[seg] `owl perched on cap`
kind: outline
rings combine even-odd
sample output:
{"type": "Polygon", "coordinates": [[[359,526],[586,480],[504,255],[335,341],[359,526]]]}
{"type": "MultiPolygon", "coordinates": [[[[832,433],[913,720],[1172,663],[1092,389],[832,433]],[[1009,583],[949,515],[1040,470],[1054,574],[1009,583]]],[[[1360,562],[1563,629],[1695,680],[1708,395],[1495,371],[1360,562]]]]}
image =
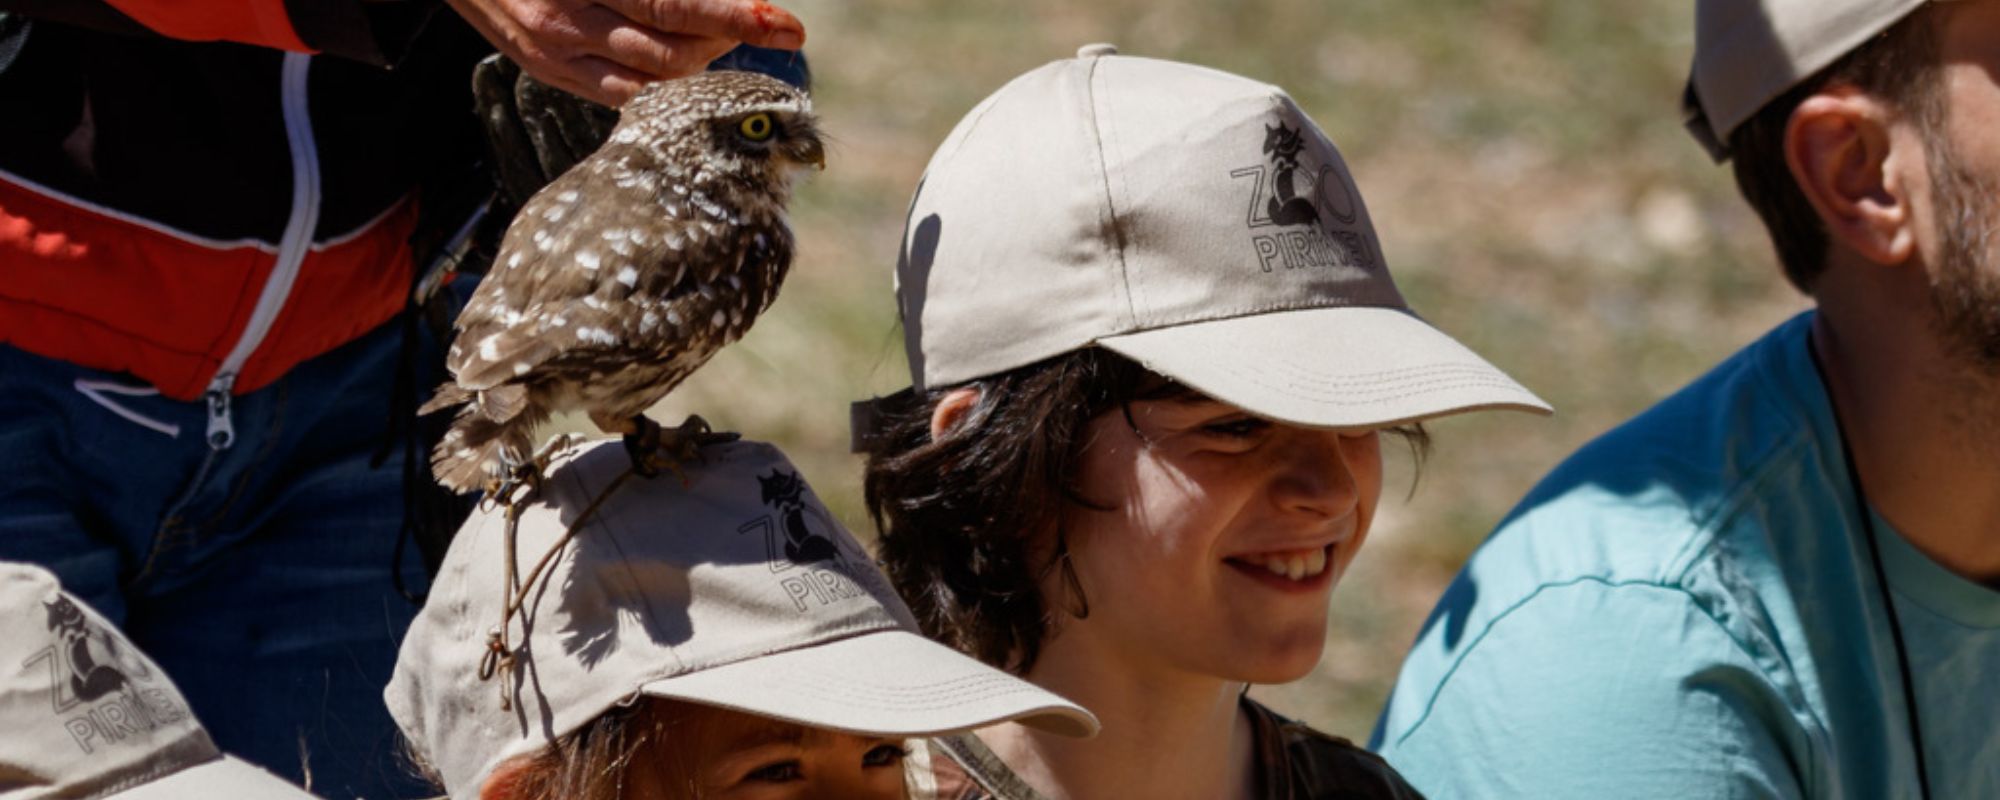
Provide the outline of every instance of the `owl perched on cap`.
{"type": "Polygon", "coordinates": [[[794,242],[784,212],[796,176],[824,163],[823,147],[807,95],[778,80],[747,72],[710,72],[648,86],[624,106],[606,144],[530,198],[513,221],[489,272],[458,320],[447,363],[453,377],[422,410],[464,406],[433,454],[433,470],[440,483],[461,492],[490,487],[532,460],[535,429],[555,412],[583,409],[601,429],[631,435],[650,426],[641,414],[725,345],[739,338],[773,300],[791,262],[794,242]]]}

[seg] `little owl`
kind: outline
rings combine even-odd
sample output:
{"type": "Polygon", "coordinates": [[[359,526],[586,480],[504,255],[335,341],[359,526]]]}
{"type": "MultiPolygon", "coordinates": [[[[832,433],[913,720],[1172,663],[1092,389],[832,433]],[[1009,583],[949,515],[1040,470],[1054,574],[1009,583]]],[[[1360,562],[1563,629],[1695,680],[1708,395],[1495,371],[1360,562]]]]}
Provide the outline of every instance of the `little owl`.
{"type": "Polygon", "coordinates": [[[605,432],[659,434],[642,414],[722,347],[740,337],[774,298],[793,258],[793,240],[784,212],[795,177],[824,163],[823,147],[807,95],[777,80],[748,72],[711,72],[649,86],[627,103],[604,146],[532,196],[509,227],[493,266],[459,318],[447,361],[454,380],[441,387],[424,412],[464,405],[432,457],[438,481],[460,492],[492,487],[532,460],[535,429],[554,413],[582,409],[605,432]]]}

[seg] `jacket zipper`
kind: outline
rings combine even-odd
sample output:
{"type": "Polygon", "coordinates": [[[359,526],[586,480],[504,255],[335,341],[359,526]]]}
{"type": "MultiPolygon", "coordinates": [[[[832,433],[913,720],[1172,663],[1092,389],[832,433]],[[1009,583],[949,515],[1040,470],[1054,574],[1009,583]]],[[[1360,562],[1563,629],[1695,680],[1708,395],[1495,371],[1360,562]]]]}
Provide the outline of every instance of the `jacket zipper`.
{"type": "Polygon", "coordinates": [[[280,239],[274,265],[244,330],[218,369],[205,394],[208,409],[207,440],[212,450],[229,449],[234,439],[230,400],[239,370],[262,343],[287,300],[310,249],[319,216],[321,200],[321,174],[309,111],[307,90],[311,55],[287,52],[284,57],[281,76],[282,108],[292,165],[292,205],[287,224],[280,239]]]}

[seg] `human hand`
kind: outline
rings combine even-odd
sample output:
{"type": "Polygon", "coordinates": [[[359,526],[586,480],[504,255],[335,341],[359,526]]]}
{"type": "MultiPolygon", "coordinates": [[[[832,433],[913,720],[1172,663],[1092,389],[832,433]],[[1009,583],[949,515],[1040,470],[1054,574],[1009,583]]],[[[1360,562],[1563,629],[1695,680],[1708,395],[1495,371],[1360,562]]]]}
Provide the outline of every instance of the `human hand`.
{"type": "Polygon", "coordinates": [[[804,44],[804,26],[791,14],[762,0],[448,0],[451,6],[492,43],[537,79],[602,104],[616,107],[636,93],[643,84],[693,74],[740,43],[794,51],[804,44]]]}

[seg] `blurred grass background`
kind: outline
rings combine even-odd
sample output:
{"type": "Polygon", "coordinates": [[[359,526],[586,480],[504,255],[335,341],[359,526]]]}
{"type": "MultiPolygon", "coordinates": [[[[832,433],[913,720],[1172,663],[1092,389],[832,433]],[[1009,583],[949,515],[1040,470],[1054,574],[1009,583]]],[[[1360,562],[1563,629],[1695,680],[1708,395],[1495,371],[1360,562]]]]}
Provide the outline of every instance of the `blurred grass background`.
{"type": "Polygon", "coordinates": [[[1413,307],[1554,403],[1558,417],[1481,413],[1432,423],[1435,451],[1411,500],[1408,459],[1394,457],[1373,537],[1336,593],[1326,656],[1315,674],[1294,684],[1256,690],[1268,702],[1329,732],[1365,740],[1405,652],[1434,601],[1473,548],[1536,479],[1576,446],[1663,396],[1806,304],[1783,284],[1757,220],[1736,196],[1726,169],[1712,164],[1680,127],[1678,104],[1692,41],[1690,5],[1679,0],[1247,0],[1243,2],[798,0],[786,4],[807,23],[820,113],[835,139],[826,172],[804,188],[793,208],[802,254],[783,296],[744,342],[727,350],[655,413],[664,420],[697,410],[716,424],[778,443],[799,462],[822,497],[857,533],[871,530],[859,497],[860,459],[847,454],[847,401],[901,388],[908,382],[891,293],[891,273],[907,198],[935,145],[972,105],[1013,76],[1095,41],[1115,42],[1123,53],[1197,62],[1285,86],[1333,138],[1352,167],[1381,234],[1389,266],[1413,307]]]}

